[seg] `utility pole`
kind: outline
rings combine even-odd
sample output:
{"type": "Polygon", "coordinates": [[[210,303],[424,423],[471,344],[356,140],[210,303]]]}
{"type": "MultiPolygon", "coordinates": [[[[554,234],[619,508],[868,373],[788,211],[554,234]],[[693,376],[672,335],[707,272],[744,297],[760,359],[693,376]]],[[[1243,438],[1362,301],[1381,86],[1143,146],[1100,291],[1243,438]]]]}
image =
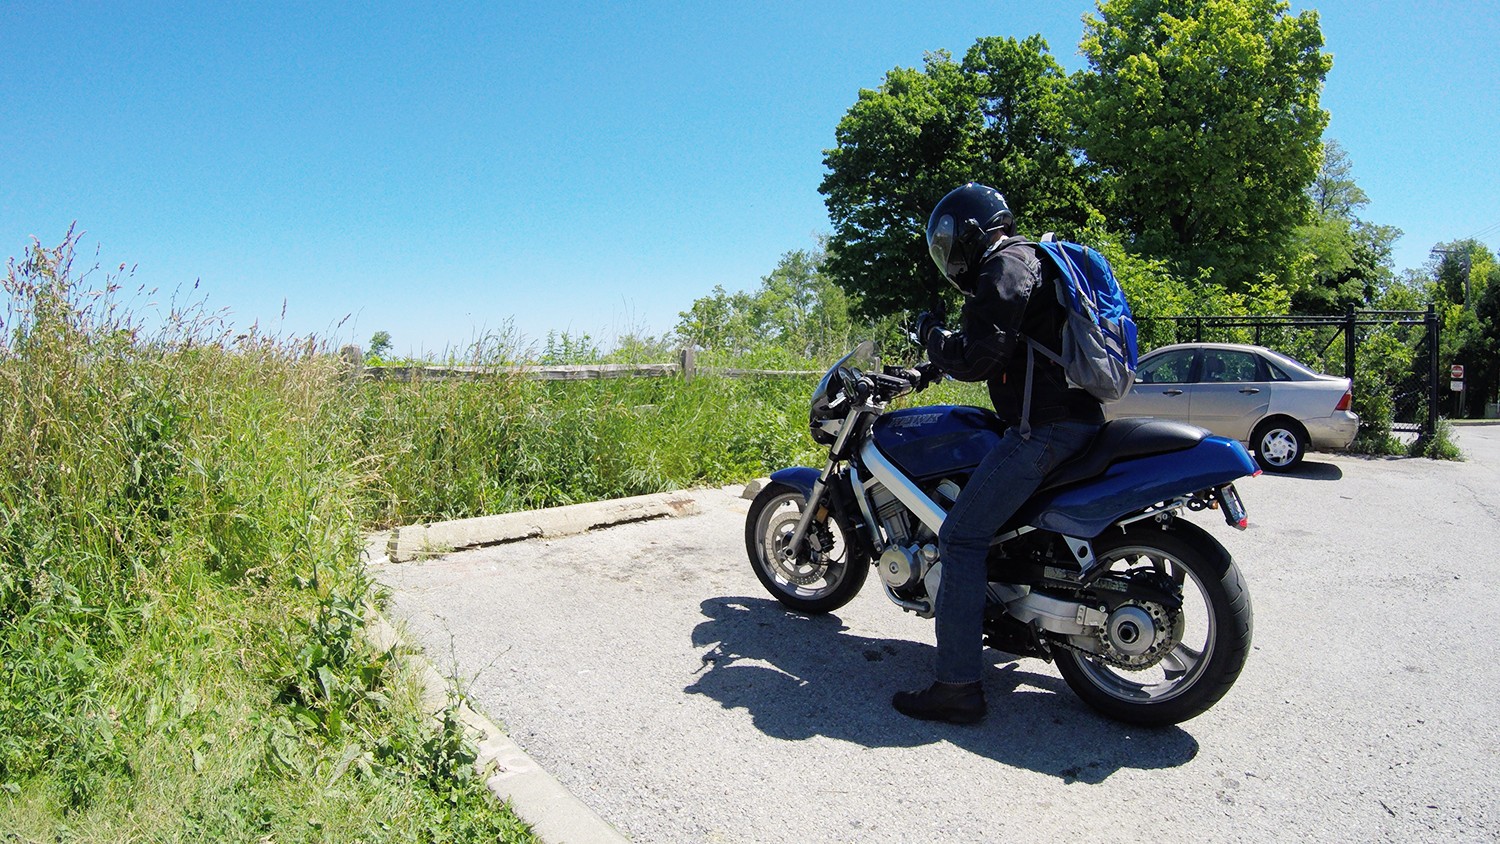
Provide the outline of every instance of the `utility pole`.
{"type": "Polygon", "coordinates": [[[1459,256],[1459,264],[1463,271],[1464,293],[1464,305],[1466,309],[1470,309],[1470,294],[1471,254],[1468,249],[1435,248],[1430,249],[1430,254],[1441,255],[1445,258],[1452,256],[1459,256]]]}

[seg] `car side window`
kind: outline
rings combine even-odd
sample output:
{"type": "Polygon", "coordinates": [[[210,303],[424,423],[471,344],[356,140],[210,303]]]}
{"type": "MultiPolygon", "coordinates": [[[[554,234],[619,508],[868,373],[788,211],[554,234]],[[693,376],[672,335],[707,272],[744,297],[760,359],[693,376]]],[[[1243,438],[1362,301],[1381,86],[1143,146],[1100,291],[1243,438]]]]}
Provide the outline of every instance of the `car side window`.
{"type": "Polygon", "coordinates": [[[1250,382],[1258,380],[1258,358],[1249,352],[1224,349],[1205,349],[1203,353],[1203,372],[1201,380],[1208,383],[1229,383],[1250,382]]]}
{"type": "Polygon", "coordinates": [[[1263,362],[1268,376],[1265,380],[1272,381],[1292,381],[1291,377],[1275,363],[1265,359],[1263,362]]]}
{"type": "Polygon", "coordinates": [[[1189,384],[1195,352],[1189,348],[1164,354],[1150,361],[1138,369],[1136,382],[1144,384],[1189,384]]]}

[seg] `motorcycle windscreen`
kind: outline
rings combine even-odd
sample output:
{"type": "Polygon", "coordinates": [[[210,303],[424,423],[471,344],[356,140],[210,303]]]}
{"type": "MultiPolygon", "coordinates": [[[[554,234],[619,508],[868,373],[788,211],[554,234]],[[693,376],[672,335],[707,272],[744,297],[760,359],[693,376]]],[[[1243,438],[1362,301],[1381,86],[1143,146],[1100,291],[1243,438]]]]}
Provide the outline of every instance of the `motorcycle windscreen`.
{"type": "Polygon", "coordinates": [[[872,436],[876,445],[904,474],[918,481],[942,476],[968,473],[998,445],[1004,425],[992,411],[977,407],[944,405],[902,409],[884,414],[873,425],[872,436]]]}

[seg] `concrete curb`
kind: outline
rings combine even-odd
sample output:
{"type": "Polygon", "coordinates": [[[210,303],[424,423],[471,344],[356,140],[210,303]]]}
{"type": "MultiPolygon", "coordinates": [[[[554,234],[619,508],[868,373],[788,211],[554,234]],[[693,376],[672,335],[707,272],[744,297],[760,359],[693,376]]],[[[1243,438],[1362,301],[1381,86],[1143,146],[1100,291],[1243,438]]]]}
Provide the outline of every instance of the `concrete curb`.
{"type": "MultiPolygon", "coordinates": [[[[366,565],[423,559],[452,551],[535,538],[548,538],[586,532],[591,529],[657,518],[691,515],[702,511],[697,495],[720,491],[700,490],[656,494],[518,513],[403,527],[368,535],[365,555],[366,565]]],[[[538,764],[497,725],[484,716],[461,703],[458,715],[478,747],[477,769],[488,776],[486,786],[499,798],[506,801],[543,841],[554,844],[626,844],[629,840],[538,764]]],[[[450,682],[382,615],[376,614],[366,623],[367,636],[379,650],[393,649],[416,672],[423,691],[423,711],[437,718],[448,705],[450,682]]]]}
{"type": "Polygon", "coordinates": [[[689,492],[672,492],[523,512],[401,527],[370,536],[366,551],[369,558],[383,557],[397,563],[427,558],[459,550],[537,538],[550,538],[586,532],[590,529],[656,518],[697,514],[700,510],[698,502],[689,492]]]}

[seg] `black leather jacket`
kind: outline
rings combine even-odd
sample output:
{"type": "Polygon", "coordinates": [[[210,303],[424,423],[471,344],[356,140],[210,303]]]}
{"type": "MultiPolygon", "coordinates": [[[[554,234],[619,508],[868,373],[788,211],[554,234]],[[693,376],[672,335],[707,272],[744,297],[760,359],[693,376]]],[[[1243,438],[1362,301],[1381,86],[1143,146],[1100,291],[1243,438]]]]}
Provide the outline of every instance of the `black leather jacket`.
{"type": "Polygon", "coordinates": [[[1066,315],[1053,290],[1053,266],[1044,267],[1036,247],[1022,237],[1007,237],[991,248],[980,265],[973,295],[965,298],[958,332],[932,331],[927,338],[928,359],[951,376],[961,381],[986,381],[996,413],[1010,425],[1021,422],[1028,357],[1034,365],[1030,414],[1031,425],[1064,420],[1103,424],[1101,404],[1084,390],[1068,387],[1062,367],[1040,354],[1027,355],[1027,336],[1059,354],[1062,330],[1066,315]]]}

